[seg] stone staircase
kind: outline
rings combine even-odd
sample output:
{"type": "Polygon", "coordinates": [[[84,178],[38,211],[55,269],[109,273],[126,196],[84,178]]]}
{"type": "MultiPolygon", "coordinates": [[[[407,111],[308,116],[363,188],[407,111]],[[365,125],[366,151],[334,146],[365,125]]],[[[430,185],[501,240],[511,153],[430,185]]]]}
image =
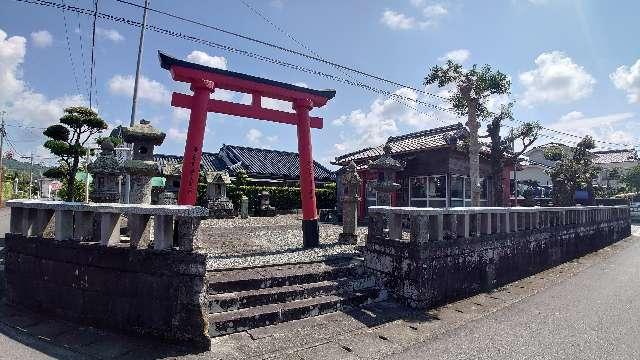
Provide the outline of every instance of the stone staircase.
{"type": "Polygon", "coordinates": [[[362,259],[349,257],[302,264],[257,267],[233,270],[210,271],[207,275],[208,286],[209,326],[209,336],[215,337],[251,329],[328,313],[381,300],[384,294],[376,288],[374,278],[365,273],[362,259]]]}

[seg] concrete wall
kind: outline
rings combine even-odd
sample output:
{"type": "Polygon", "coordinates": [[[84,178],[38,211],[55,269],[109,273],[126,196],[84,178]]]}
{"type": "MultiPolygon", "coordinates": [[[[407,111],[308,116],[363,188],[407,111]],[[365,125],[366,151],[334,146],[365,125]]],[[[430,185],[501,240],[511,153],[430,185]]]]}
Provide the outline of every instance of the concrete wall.
{"type": "Polygon", "coordinates": [[[109,328],[128,333],[158,337],[174,342],[186,342],[202,348],[210,347],[206,317],[206,293],[205,289],[206,255],[197,252],[173,251],[140,250],[118,247],[107,247],[89,244],[24,237],[18,234],[6,234],[6,263],[7,301],[11,304],[81,322],[90,325],[109,328]]]}
{"type": "Polygon", "coordinates": [[[527,230],[514,233],[501,233],[471,238],[421,243],[393,240],[386,238],[368,238],[364,251],[366,268],[377,275],[382,286],[386,287],[395,298],[408,305],[421,308],[430,308],[486,291],[531,275],[575,258],[605,247],[630,235],[630,224],[628,219],[584,225],[567,225],[551,228],[527,230]]]}

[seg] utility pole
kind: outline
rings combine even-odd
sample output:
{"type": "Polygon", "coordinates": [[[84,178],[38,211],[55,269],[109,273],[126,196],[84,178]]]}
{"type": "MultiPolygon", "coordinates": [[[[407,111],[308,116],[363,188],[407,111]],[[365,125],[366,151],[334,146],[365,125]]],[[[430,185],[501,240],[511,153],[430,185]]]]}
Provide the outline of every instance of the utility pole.
{"type": "MultiPolygon", "coordinates": [[[[134,89],[132,101],[132,105],[130,123],[130,127],[133,127],[135,124],[139,79],[143,49],[144,38],[148,6],[148,0],[145,0],[144,5],[144,9],[141,28],[140,33],[138,50],[136,68],[135,78],[134,83],[134,89]]],[[[130,198],[131,178],[129,174],[126,175],[125,194],[124,199],[126,203],[130,203],[130,198]]],[[[128,147],[132,148],[131,146],[128,147]]]]}
{"type": "Polygon", "coordinates": [[[7,112],[3,110],[0,114],[1,119],[0,124],[0,207],[4,206],[3,205],[3,186],[4,182],[3,179],[4,175],[3,162],[3,155],[4,157],[3,149],[3,145],[5,134],[5,121],[4,117],[7,112]]]}
{"type": "Polygon", "coordinates": [[[85,202],[88,203],[89,201],[89,171],[88,167],[90,158],[90,149],[87,149],[87,151],[85,157],[85,202]]]}
{"type": "MultiPolygon", "coordinates": [[[[517,175],[518,159],[516,158],[513,163],[514,165],[514,171],[513,169],[514,175],[514,196],[515,194],[514,201],[514,206],[517,207],[518,205],[518,190],[517,175]]],[[[515,149],[515,142],[514,140],[512,147],[513,145],[513,149],[515,149]]]]}
{"type": "Polygon", "coordinates": [[[31,151],[30,156],[22,156],[23,159],[30,159],[29,176],[28,194],[28,198],[31,199],[32,195],[33,175],[33,151],[32,153],[31,151]]]}

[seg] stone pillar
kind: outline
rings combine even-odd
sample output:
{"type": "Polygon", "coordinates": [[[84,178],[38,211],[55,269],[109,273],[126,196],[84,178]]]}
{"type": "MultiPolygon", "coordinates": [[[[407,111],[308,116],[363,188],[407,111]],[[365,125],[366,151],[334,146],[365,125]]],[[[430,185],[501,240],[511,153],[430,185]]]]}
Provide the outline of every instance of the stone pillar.
{"type": "Polygon", "coordinates": [[[248,214],[248,197],[247,197],[244,195],[243,194],[241,198],[240,215],[242,219],[247,219],[249,215],[248,214]]]}
{"type": "MultiPolygon", "coordinates": [[[[341,182],[344,187],[344,191],[342,199],[342,214],[343,230],[338,239],[340,243],[357,244],[357,236],[356,232],[357,228],[357,210],[360,198],[358,194],[358,189],[360,188],[361,180],[357,173],[355,163],[351,162],[347,167],[346,171],[341,177],[341,182]]],[[[401,222],[399,226],[401,235],[401,222]]]]}
{"type": "Polygon", "coordinates": [[[151,177],[147,176],[136,175],[132,175],[131,180],[130,203],[137,204],[151,204],[151,189],[152,191],[151,177]]]}

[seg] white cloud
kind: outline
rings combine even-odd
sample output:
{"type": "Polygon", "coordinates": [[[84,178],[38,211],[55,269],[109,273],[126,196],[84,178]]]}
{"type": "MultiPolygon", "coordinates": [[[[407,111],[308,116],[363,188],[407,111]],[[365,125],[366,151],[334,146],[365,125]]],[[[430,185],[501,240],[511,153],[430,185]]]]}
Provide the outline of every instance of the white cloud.
{"type": "Polygon", "coordinates": [[[444,62],[444,61],[451,60],[455,62],[460,64],[465,62],[470,56],[470,51],[466,49],[456,49],[458,50],[453,50],[448,52],[442,56],[438,58],[438,60],[444,62]]]}
{"type": "Polygon", "coordinates": [[[393,30],[407,30],[414,29],[420,26],[420,22],[413,17],[408,16],[402,13],[397,12],[392,10],[385,10],[382,15],[380,21],[389,28],[393,30]]]}
{"type": "Polygon", "coordinates": [[[277,136],[265,136],[262,132],[255,128],[251,128],[247,133],[245,137],[251,145],[258,147],[267,148],[271,148],[274,143],[277,142],[278,138],[277,136]]]}
{"type": "Polygon", "coordinates": [[[558,121],[549,125],[549,127],[563,132],[570,133],[581,137],[589,135],[599,140],[622,143],[631,143],[635,141],[632,135],[635,131],[626,131],[622,127],[635,123],[629,120],[633,118],[634,114],[629,112],[590,117],[585,116],[582,112],[576,111],[572,111],[562,116],[558,121]]]}
{"type": "Polygon", "coordinates": [[[410,0],[411,4],[416,7],[420,7],[424,6],[425,2],[425,0],[410,0]]]}
{"type": "Polygon", "coordinates": [[[85,105],[87,101],[80,95],[67,95],[57,98],[50,99],[46,96],[31,89],[23,79],[23,71],[22,66],[26,53],[26,38],[19,36],[8,37],[7,33],[0,29],[0,108],[6,109],[8,121],[25,125],[38,126],[47,126],[57,122],[63,113],[63,109],[70,106],[85,105]]]}
{"type": "Polygon", "coordinates": [[[99,38],[109,40],[115,43],[116,43],[120,42],[124,40],[124,36],[121,35],[117,30],[113,29],[107,29],[99,27],[96,27],[96,36],[99,38]]]}
{"type": "Polygon", "coordinates": [[[519,77],[521,83],[526,89],[522,97],[523,104],[528,105],[544,102],[566,103],[584,98],[591,94],[596,81],[583,67],[574,63],[572,59],[559,51],[553,51],[540,54],[535,61],[537,68],[520,74],[519,77]]]}
{"type": "MultiPolygon", "coordinates": [[[[170,91],[162,84],[154,80],[151,80],[141,75],[139,79],[138,96],[141,99],[145,99],[155,103],[168,104],[170,103],[171,95],[170,91]]],[[[134,80],[134,75],[114,75],[108,82],[109,91],[113,94],[118,95],[133,96],[134,80]]]]}
{"type": "Polygon", "coordinates": [[[427,6],[423,9],[423,13],[425,17],[430,18],[434,18],[443,16],[448,14],[448,11],[446,7],[440,4],[436,4],[427,6]]]}
{"type": "Polygon", "coordinates": [[[616,88],[623,90],[627,92],[627,98],[629,103],[640,103],[640,58],[630,67],[624,65],[619,67],[612,73],[609,76],[616,88]]]}
{"type": "Polygon", "coordinates": [[[189,61],[197,63],[205,66],[227,70],[227,62],[225,57],[219,56],[211,56],[205,52],[196,50],[191,52],[186,58],[189,61]]]}
{"type": "Polygon", "coordinates": [[[31,38],[35,46],[41,48],[47,47],[51,46],[53,42],[53,38],[51,34],[51,33],[46,30],[39,30],[41,31],[32,32],[31,34],[31,38]]]}
{"type": "MultiPolygon", "coordinates": [[[[361,109],[354,110],[350,114],[341,116],[331,123],[335,126],[344,126],[345,130],[340,137],[340,142],[334,144],[334,151],[337,155],[370,146],[376,146],[385,142],[389,136],[396,135],[399,131],[399,125],[406,125],[416,129],[425,129],[443,125],[434,119],[434,117],[446,121],[441,114],[432,112],[426,113],[421,113],[391,99],[376,98],[366,112],[361,109]]],[[[415,91],[403,87],[394,93],[406,98],[406,103],[410,106],[415,108],[418,95],[415,91]]]]}

